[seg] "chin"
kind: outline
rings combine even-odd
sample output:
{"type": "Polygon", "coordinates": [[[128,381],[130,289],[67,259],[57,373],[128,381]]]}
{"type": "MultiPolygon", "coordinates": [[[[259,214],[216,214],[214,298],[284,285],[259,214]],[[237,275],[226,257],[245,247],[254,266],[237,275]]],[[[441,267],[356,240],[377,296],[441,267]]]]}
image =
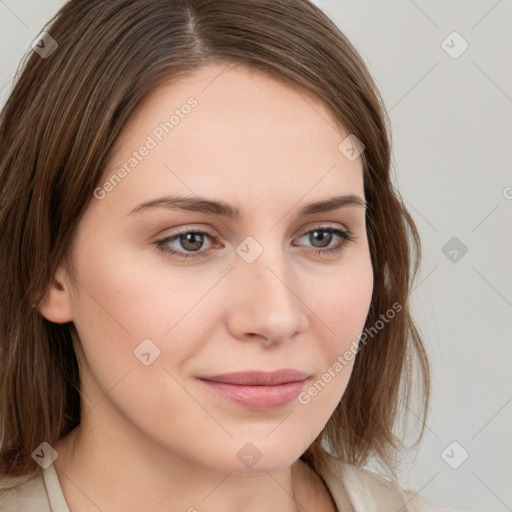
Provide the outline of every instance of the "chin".
{"type": "Polygon", "coordinates": [[[233,451],[229,450],[234,456],[222,461],[225,465],[223,469],[234,472],[251,474],[252,473],[277,472],[286,470],[296,462],[304,452],[302,446],[288,446],[277,437],[273,440],[268,439],[259,441],[243,443],[233,451]]]}

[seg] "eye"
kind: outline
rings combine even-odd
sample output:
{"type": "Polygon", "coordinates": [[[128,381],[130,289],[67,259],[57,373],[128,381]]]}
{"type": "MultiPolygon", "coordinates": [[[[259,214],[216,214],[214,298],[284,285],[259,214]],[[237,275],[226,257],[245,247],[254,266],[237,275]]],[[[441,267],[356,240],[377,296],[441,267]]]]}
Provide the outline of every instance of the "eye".
{"type": "Polygon", "coordinates": [[[319,255],[332,254],[340,252],[348,243],[355,240],[355,238],[352,233],[345,229],[342,229],[338,227],[326,226],[320,226],[306,232],[298,238],[309,237],[308,240],[313,242],[314,244],[318,243],[319,245],[314,246],[316,250],[312,251],[319,255]],[[330,243],[330,242],[338,236],[339,240],[334,246],[324,249],[321,247],[327,247],[330,243]]]}
{"type": "Polygon", "coordinates": [[[196,252],[200,249],[204,242],[205,237],[212,239],[213,235],[206,231],[199,229],[187,229],[189,230],[184,230],[172,236],[156,242],[157,248],[167,253],[175,255],[184,258],[194,258],[203,257],[203,253],[195,254],[187,254],[186,251],[191,251],[196,252]],[[175,250],[168,245],[172,242],[179,242],[185,251],[185,252],[175,250]]]}
{"type": "MultiPolygon", "coordinates": [[[[214,239],[214,235],[207,231],[199,229],[186,229],[171,236],[155,242],[158,249],[168,254],[172,254],[180,258],[199,258],[206,257],[206,250],[200,251],[204,243],[205,239],[214,239]],[[183,250],[176,250],[169,244],[178,242],[183,250]]],[[[337,253],[341,251],[347,244],[355,239],[354,235],[349,231],[338,227],[326,226],[320,226],[303,233],[298,239],[309,236],[308,240],[315,244],[313,252],[319,255],[324,255],[337,253]],[[328,247],[331,242],[337,238],[340,240],[334,246],[328,247]]]]}

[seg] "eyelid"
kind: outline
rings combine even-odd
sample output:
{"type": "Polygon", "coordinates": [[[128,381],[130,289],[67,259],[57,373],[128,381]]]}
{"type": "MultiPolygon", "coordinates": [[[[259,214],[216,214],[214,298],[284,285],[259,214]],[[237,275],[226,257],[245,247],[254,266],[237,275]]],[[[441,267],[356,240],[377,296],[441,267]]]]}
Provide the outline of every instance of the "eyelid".
{"type": "Polygon", "coordinates": [[[350,234],[350,230],[342,224],[334,224],[330,222],[325,222],[319,221],[316,223],[311,223],[301,230],[297,236],[301,237],[311,231],[318,229],[336,229],[345,231],[350,234]]]}
{"type": "Polygon", "coordinates": [[[216,230],[207,224],[200,224],[184,225],[177,228],[166,228],[158,232],[155,236],[167,238],[191,231],[207,231],[213,237],[218,237],[220,236],[217,230],[216,230]],[[162,235],[162,233],[166,233],[171,232],[170,234],[166,235],[162,235]]]}

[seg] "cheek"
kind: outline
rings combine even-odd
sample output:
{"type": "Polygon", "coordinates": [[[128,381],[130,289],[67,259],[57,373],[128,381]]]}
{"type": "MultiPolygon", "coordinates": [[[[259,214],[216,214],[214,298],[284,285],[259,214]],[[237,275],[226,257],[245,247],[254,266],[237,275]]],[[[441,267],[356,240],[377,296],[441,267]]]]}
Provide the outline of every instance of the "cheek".
{"type": "Polygon", "coordinates": [[[341,398],[348,383],[359,346],[359,338],[364,327],[371,303],[373,287],[373,274],[369,253],[365,253],[349,262],[337,273],[333,273],[332,279],[321,281],[321,292],[309,293],[309,297],[315,298],[311,308],[315,314],[311,316],[315,326],[314,340],[321,355],[321,371],[316,382],[305,393],[303,403],[315,402],[313,408],[318,407],[332,412],[341,398]]]}
{"type": "Polygon", "coordinates": [[[339,271],[333,273],[330,279],[323,279],[315,294],[309,293],[310,297],[316,297],[314,310],[318,317],[318,321],[324,324],[329,336],[322,338],[326,340],[326,352],[331,362],[341,353],[345,352],[359,337],[368,314],[371,303],[373,288],[373,273],[369,253],[358,253],[345,264],[341,265],[339,271]]]}
{"type": "Polygon", "coordinates": [[[163,439],[179,441],[179,434],[169,434],[169,425],[173,426],[172,432],[189,432],[187,421],[205,422],[204,410],[192,400],[180,383],[182,366],[199,353],[208,320],[202,298],[219,278],[205,273],[205,280],[197,278],[191,287],[190,274],[177,267],[172,274],[164,263],[145,260],[132,256],[129,251],[111,251],[108,258],[102,257],[102,251],[92,248],[77,253],[76,263],[79,294],[74,303],[75,323],[87,363],[84,373],[88,402],[95,414],[101,414],[108,401],[102,399],[106,394],[131,421],[145,431],[156,433],[163,439]],[[103,407],[95,407],[98,402],[103,407]],[[188,413],[182,414],[186,408],[188,413]]]}
{"type": "MultiPolygon", "coordinates": [[[[199,336],[192,331],[185,332],[185,326],[191,327],[190,321],[194,314],[187,317],[187,312],[198,299],[197,294],[202,290],[193,291],[182,278],[161,280],[166,274],[149,262],[115,244],[91,238],[91,245],[79,241],[75,255],[79,295],[73,299],[74,323],[78,332],[89,369],[102,390],[106,391],[128,372],[131,373],[122,386],[134,379],[145,386],[135,386],[132,390],[135,394],[143,387],[147,390],[160,386],[155,374],[161,373],[166,366],[163,362],[169,362],[169,352],[172,347],[172,357],[177,365],[196,351],[192,341],[199,336]],[[150,371],[159,368],[160,372],[150,371]],[[105,247],[109,248],[107,257],[105,247]]],[[[198,329],[201,323],[195,322],[192,327],[198,329]]]]}
{"type": "MultiPolygon", "coordinates": [[[[194,277],[191,285],[192,272],[176,265],[173,271],[163,256],[156,255],[151,250],[143,251],[136,251],[120,244],[97,241],[97,249],[84,250],[76,255],[77,265],[80,270],[79,279],[81,286],[79,301],[75,306],[80,323],[87,323],[94,318],[94,328],[99,338],[110,337],[112,343],[120,348],[128,344],[133,348],[145,338],[153,339],[159,344],[165,339],[172,336],[185,324],[190,324],[190,318],[194,316],[194,310],[203,296],[215,283],[216,277],[205,273],[204,278],[194,277]],[[108,257],[104,257],[100,245],[110,248],[108,257]]],[[[201,322],[197,322],[193,325],[201,326],[201,322]]]]}

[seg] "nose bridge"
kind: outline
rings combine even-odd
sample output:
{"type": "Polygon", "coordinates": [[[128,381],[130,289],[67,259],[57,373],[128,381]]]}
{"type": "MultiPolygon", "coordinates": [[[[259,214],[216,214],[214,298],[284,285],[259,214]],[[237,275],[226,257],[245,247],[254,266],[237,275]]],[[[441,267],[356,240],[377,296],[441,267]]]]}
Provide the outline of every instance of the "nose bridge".
{"type": "Polygon", "coordinates": [[[236,332],[237,336],[244,336],[249,334],[262,336],[268,340],[284,340],[291,337],[303,327],[304,316],[303,305],[297,294],[298,284],[294,278],[294,274],[288,254],[284,251],[279,236],[262,236],[263,243],[259,243],[254,237],[247,237],[237,248],[237,256],[234,276],[236,290],[236,299],[231,316],[231,326],[236,332]]]}

